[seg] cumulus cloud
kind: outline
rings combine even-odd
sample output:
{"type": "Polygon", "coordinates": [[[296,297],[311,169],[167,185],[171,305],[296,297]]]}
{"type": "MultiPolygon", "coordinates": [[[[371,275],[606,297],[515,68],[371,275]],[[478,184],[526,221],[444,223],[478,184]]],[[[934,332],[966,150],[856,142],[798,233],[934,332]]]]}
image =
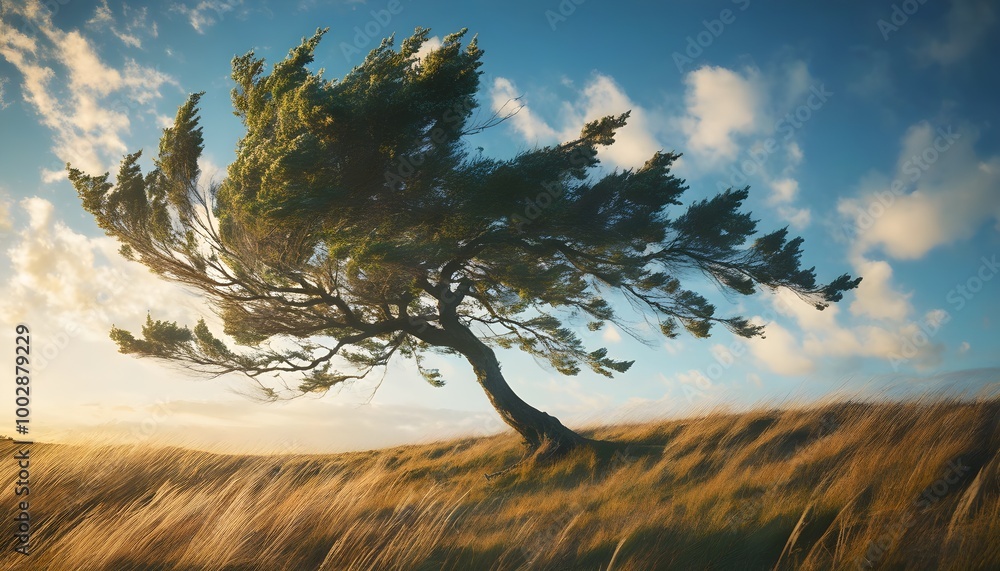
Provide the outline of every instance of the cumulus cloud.
{"type": "Polygon", "coordinates": [[[912,293],[900,291],[893,286],[892,281],[893,270],[887,261],[860,259],[854,263],[855,272],[864,278],[855,293],[855,297],[850,306],[851,314],[877,319],[885,319],[898,321],[906,318],[913,309],[910,300],[912,293]]]}
{"type": "Polygon", "coordinates": [[[753,177],[758,177],[771,191],[767,201],[778,216],[796,229],[801,230],[810,224],[813,215],[808,208],[795,204],[798,193],[798,183],[794,177],[795,169],[803,160],[803,152],[795,135],[831,95],[811,74],[806,63],[796,59],[785,59],[765,70],[751,66],[738,71],[721,67],[704,66],[685,75],[685,112],[673,122],[686,135],[686,149],[690,150],[697,168],[708,173],[727,173],[729,180],[716,182],[720,189],[743,186],[753,177]]]}
{"type": "Polygon", "coordinates": [[[421,47],[419,51],[415,54],[417,58],[421,59],[431,52],[441,47],[444,44],[439,36],[433,36],[428,38],[426,42],[421,47]]]}
{"type": "MultiPolygon", "coordinates": [[[[32,9],[34,3],[21,8],[17,15],[29,20],[41,33],[37,36],[28,36],[15,29],[8,23],[0,21],[0,55],[22,75],[21,89],[24,99],[38,114],[42,123],[53,132],[53,151],[61,163],[68,162],[79,168],[92,173],[102,172],[118,161],[127,148],[123,138],[130,130],[132,120],[140,113],[154,111],[150,106],[161,97],[161,89],[166,85],[177,85],[176,81],[168,75],[128,59],[121,70],[109,66],[100,56],[91,41],[78,30],[66,32],[54,27],[49,12],[32,9]]],[[[42,171],[43,180],[50,182],[65,179],[65,174],[61,168],[42,171]]],[[[100,6],[95,16],[97,24],[104,22],[107,17],[100,6]]]]}
{"type": "Polygon", "coordinates": [[[771,187],[772,192],[767,201],[773,205],[790,203],[794,201],[798,193],[798,182],[790,178],[784,178],[772,182],[771,187]]]}
{"type": "MultiPolygon", "coordinates": [[[[749,341],[752,352],[769,370],[781,374],[792,375],[810,371],[821,358],[869,357],[882,360],[897,369],[906,363],[919,370],[939,363],[944,347],[941,343],[934,342],[931,335],[950,318],[944,310],[932,310],[915,320],[907,297],[890,312],[873,312],[880,320],[873,322],[864,320],[873,317],[851,305],[851,313],[857,320],[850,324],[842,323],[841,307],[833,305],[820,312],[787,290],[780,290],[767,299],[778,314],[792,319],[799,332],[794,332],[775,322],[766,325],[766,339],[754,339],[749,341]]],[[[886,264],[881,270],[889,272],[883,278],[887,280],[891,273],[886,264]]],[[[886,301],[893,302],[883,289],[880,293],[887,296],[886,301]]],[[[866,304],[872,301],[872,297],[866,297],[866,304]]],[[[759,316],[756,323],[764,323],[759,316]]],[[[870,275],[865,275],[864,285],[870,275]]]]}
{"type": "MultiPolygon", "coordinates": [[[[609,76],[597,73],[576,93],[575,100],[564,102],[555,125],[536,114],[525,98],[520,101],[522,107],[511,120],[513,127],[531,144],[539,145],[556,144],[577,138],[584,124],[602,117],[631,111],[627,125],[616,133],[615,142],[612,146],[600,149],[599,158],[621,168],[632,168],[642,166],[655,152],[664,148],[652,133],[653,123],[651,112],[630,99],[624,89],[609,76]]],[[[511,111],[511,101],[521,95],[513,81],[507,78],[498,77],[493,80],[490,97],[494,111],[511,111]]]]}
{"type": "Polygon", "coordinates": [[[31,320],[34,324],[43,321],[61,328],[71,324],[73,329],[93,339],[105,339],[110,325],[114,323],[136,325],[150,309],[156,309],[157,317],[190,322],[202,313],[194,298],[183,290],[159,280],[139,264],[126,261],[117,254],[118,242],[109,237],[90,238],[74,231],[56,218],[54,204],[42,198],[30,197],[18,203],[28,225],[16,233],[15,243],[6,251],[10,267],[8,281],[0,287],[0,313],[7,324],[31,320]]]}
{"type": "Polygon", "coordinates": [[[652,123],[650,112],[630,99],[623,89],[609,76],[597,73],[585,86],[578,102],[568,108],[569,123],[572,127],[572,133],[566,131],[565,135],[578,136],[579,131],[586,122],[609,115],[616,115],[631,109],[628,124],[616,133],[615,142],[612,146],[601,150],[600,157],[624,168],[641,166],[657,151],[664,148],[649,130],[652,123]]]}
{"type": "Polygon", "coordinates": [[[607,326],[602,333],[602,337],[606,342],[611,343],[619,343],[622,339],[621,335],[618,331],[614,326],[607,326]]]}
{"type": "Polygon", "coordinates": [[[1000,194],[996,190],[1000,185],[1000,155],[981,157],[974,148],[979,132],[967,124],[953,130],[949,127],[936,127],[925,121],[911,126],[901,140],[901,148],[892,181],[877,172],[863,178],[856,196],[840,199],[837,209],[847,227],[854,229],[853,252],[856,257],[878,249],[897,259],[919,259],[935,247],[970,238],[984,223],[1000,221],[1000,194]]]}
{"type": "MultiPolygon", "coordinates": [[[[751,352],[758,361],[772,372],[788,376],[799,376],[810,373],[816,368],[813,360],[805,354],[802,347],[791,332],[777,323],[773,322],[767,325],[766,336],[755,338],[748,341],[751,352]]],[[[764,321],[758,316],[751,320],[756,325],[763,325],[764,321]]]]}
{"type": "Polygon", "coordinates": [[[705,66],[685,75],[687,115],[681,119],[681,126],[692,151],[706,155],[713,159],[734,159],[740,150],[733,138],[737,135],[747,135],[760,130],[761,93],[759,71],[752,68],[741,74],[725,68],[705,66]]]}
{"type": "Polygon", "coordinates": [[[801,230],[805,228],[810,224],[812,217],[811,210],[807,208],[799,208],[784,206],[778,206],[777,211],[778,215],[796,230],[801,230]]]}

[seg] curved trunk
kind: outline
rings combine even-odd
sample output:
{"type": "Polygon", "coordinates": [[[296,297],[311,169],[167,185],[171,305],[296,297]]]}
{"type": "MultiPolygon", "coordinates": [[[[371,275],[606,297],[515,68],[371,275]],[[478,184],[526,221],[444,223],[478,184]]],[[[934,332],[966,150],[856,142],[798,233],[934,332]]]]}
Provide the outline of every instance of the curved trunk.
{"type": "Polygon", "coordinates": [[[531,406],[514,393],[503,376],[494,351],[479,339],[464,325],[455,323],[446,328],[453,342],[452,346],[467,358],[473,368],[479,382],[490,401],[503,420],[523,437],[528,447],[533,450],[543,450],[547,452],[566,451],[587,441],[584,438],[566,427],[556,418],[531,406]]]}

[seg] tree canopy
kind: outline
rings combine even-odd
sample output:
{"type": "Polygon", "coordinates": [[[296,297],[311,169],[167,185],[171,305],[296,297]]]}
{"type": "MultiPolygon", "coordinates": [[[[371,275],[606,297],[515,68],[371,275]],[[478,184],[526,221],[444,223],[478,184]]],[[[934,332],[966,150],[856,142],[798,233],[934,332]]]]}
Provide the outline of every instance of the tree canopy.
{"type": "Polygon", "coordinates": [[[267,399],[326,390],[386,365],[396,355],[412,359],[429,383],[441,384],[440,373],[423,365],[427,352],[457,353],[468,358],[499,413],[534,446],[553,435],[546,429],[531,437],[514,422],[519,414],[497,393],[499,370],[491,347],[517,347],[571,376],[586,368],[607,376],[626,371],[632,363],[614,359],[605,348],[587,348],[567,319],[583,315],[591,331],[622,320],[608,293],[619,294],[657,322],[661,333],[671,338],[683,331],[706,338],[717,324],[742,337],[760,336],[764,330],[741,316],[723,316],[703,295],[684,286],[689,275],[707,275],[725,292],[748,295],[762,288],[787,288],[821,310],[860,282],[845,274],[826,284],[817,282],[814,268],[801,267],[802,241],[783,228],[758,236],[757,221],[741,209],[749,188],[733,188],[705,200],[682,204],[685,183],[670,173],[679,153],[657,151],[642,167],[597,175],[597,150],[613,143],[629,112],[588,122],[575,140],[524,151],[509,159],[493,159],[470,149],[468,138],[506,118],[480,110],[477,101],[483,53],[474,37],[463,45],[465,30],[446,36],[440,47],[418,57],[430,31],[420,28],[398,46],[390,37],[340,80],[309,69],[324,29],[304,41],[267,72],[264,60],[251,53],[233,59],[232,107],[246,129],[223,181],[212,188],[200,188],[198,161],[203,148],[196,93],[179,108],[173,127],[164,130],[152,171],[141,173],[139,152],[125,156],[116,178],[86,174],[68,165],[70,180],[102,229],[122,243],[122,252],[162,277],[202,291],[220,317],[231,343],[212,333],[203,320],[192,328],[148,318],[140,337],[117,327],[110,332],[121,352],[169,360],[209,374],[243,373],[256,380],[267,399]],[[272,373],[299,378],[296,386],[269,384],[272,373]]]}

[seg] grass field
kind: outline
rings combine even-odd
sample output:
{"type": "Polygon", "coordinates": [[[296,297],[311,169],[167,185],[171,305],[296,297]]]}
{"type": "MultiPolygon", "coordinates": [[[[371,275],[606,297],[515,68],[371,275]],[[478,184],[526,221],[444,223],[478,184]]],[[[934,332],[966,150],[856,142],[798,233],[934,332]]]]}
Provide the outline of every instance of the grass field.
{"type": "MultiPolygon", "coordinates": [[[[513,435],[332,455],[233,456],[170,448],[82,447],[36,444],[31,447],[31,556],[12,552],[12,518],[6,518],[0,568],[12,570],[356,570],[379,569],[424,570],[576,569],[585,570],[720,569],[1000,569],[1000,398],[970,401],[928,400],[915,402],[843,403],[794,409],[715,414],[677,421],[603,427],[586,431],[586,436],[618,443],[578,453],[548,466],[518,468],[488,482],[483,476],[516,460],[522,450],[513,435]]],[[[16,513],[14,444],[4,440],[1,503],[5,513],[16,513]]]]}

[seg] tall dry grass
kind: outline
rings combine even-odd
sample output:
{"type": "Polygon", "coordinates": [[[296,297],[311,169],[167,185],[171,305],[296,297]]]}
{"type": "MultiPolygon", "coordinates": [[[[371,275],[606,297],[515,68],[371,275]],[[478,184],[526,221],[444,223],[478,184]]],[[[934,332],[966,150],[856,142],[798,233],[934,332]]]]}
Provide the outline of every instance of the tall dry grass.
{"type": "MultiPolygon", "coordinates": [[[[969,401],[939,400],[904,403],[843,403],[797,409],[712,414],[696,419],[592,429],[587,436],[619,443],[580,452],[553,465],[513,471],[488,483],[483,475],[519,458],[519,442],[511,435],[338,455],[230,456],[184,450],[34,445],[32,453],[33,554],[26,558],[7,549],[0,556],[0,568],[14,570],[356,570],[379,569],[424,570],[577,569],[586,570],[717,569],[1000,569],[1000,429],[1000,398],[969,401]]],[[[6,512],[15,506],[13,461],[8,461],[0,502],[6,512]]],[[[4,443],[3,457],[11,458],[13,445],[4,443]]]]}

